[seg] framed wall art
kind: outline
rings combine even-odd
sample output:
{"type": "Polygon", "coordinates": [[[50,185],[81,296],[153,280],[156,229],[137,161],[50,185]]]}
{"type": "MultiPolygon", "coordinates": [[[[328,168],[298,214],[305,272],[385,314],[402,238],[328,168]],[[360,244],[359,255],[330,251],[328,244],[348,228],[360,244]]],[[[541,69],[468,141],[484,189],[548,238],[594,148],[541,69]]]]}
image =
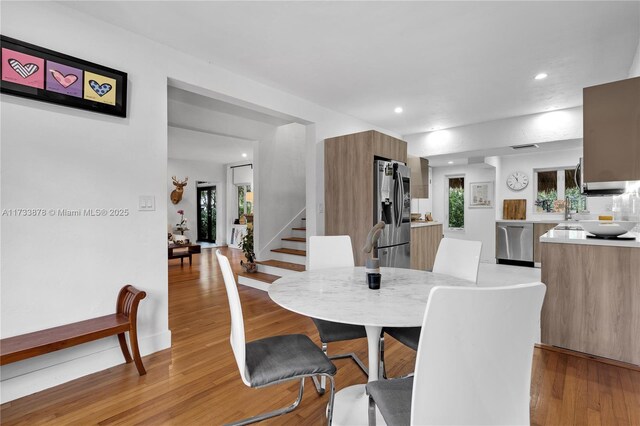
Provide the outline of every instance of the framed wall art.
{"type": "Polygon", "coordinates": [[[123,72],[4,36],[0,36],[1,44],[1,69],[0,92],[16,96],[122,117],[126,117],[127,93],[127,74],[123,72]]]}
{"type": "Polygon", "coordinates": [[[475,183],[470,183],[470,190],[471,196],[469,202],[469,208],[492,208],[494,205],[494,182],[477,182],[475,183]]]}

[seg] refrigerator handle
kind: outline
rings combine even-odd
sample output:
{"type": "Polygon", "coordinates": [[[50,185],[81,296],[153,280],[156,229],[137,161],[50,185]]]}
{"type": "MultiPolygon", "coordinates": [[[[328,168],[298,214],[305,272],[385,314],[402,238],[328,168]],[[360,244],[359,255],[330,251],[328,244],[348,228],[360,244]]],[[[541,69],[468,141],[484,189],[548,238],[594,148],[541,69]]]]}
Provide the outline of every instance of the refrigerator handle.
{"type": "Polygon", "coordinates": [[[399,173],[395,172],[394,180],[393,197],[393,213],[395,217],[394,218],[394,219],[397,224],[399,213],[399,205],[398,200],[399,188],[397,187],[398,183],[397,177],[399,173]]]}
{"type": "Polygon", "coordinates": [[[399,172],[396,174],[398,175],[398,179],[400,191],[399,208],[399,217],[397,221],[396,227],[399,228],[401,227],[403,218],[404,211],[404,185],[403,178],[402,174],[399,172]]]}

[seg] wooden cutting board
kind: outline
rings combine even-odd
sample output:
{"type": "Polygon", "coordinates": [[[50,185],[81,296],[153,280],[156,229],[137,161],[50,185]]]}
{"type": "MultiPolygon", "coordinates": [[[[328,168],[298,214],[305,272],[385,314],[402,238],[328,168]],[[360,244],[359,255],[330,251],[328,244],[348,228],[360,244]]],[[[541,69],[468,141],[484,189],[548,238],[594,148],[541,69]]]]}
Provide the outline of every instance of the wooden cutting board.
{"type": "Polygon", "coordinates": [[[526,220],[526,199],[513,199],[509,200],[503,200],[503,220],[526,220]]]}

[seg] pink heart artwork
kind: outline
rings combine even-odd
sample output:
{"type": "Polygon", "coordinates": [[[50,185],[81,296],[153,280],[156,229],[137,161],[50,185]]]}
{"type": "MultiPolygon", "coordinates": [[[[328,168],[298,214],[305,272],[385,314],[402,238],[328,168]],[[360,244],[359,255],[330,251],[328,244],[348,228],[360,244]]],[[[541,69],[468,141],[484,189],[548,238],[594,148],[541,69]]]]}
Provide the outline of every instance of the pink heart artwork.
{"type": "Polygon", "coordinates": [[[78,77],[77,76],[73,74],[69,74],[65,76],[61,73],[59,71],[55,70],[52,69],[51,72],[56,81],[65,88],[67,88],[77,81],[78,77]]]}

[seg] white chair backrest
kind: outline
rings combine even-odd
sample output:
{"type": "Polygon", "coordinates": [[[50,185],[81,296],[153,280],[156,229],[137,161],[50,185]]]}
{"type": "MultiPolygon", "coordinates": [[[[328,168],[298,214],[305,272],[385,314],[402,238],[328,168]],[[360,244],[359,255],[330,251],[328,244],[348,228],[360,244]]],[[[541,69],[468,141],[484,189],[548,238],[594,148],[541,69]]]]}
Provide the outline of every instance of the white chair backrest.
{"type": "Polygon", "coordinates": [[[343,236],[312,236],[309,238],[308,251],[308,270],[314,270],[338,267],[354,267],[354,258],[351,240],[350,236],[345,235],[343,236]]]}
{"type": "Polygon", "coordinates": [[[231,318],[231,326],[230,341],[235,359],[243,382],[248,386],[250,386],[246,370],[246,346],[243,316],[241,304],[237,287],[230,264],[226,256],[222,255],[220,250],[216,250],[216,254],[223,276],[229,303],[231,318]]]}
{"type": "Polygon", "coordinates": [[[482,246],[482,242],[448,238],[443,238],[439,245],[433,268],[433,272],[445,274],[477,283],[479,264],[482,246]]]}
{"type": "Polygon", "coordinates": [[[541,282],[503,287],[484,288],[472,287],[435,287],[430,291],[417,353],[412,400],[411,425],[443,425],[447,424],[466,425],[504,424],[515,425],[529,425],[531,371],[535,339],[539,330],[541,309],[546,288],[541,282]]]}

